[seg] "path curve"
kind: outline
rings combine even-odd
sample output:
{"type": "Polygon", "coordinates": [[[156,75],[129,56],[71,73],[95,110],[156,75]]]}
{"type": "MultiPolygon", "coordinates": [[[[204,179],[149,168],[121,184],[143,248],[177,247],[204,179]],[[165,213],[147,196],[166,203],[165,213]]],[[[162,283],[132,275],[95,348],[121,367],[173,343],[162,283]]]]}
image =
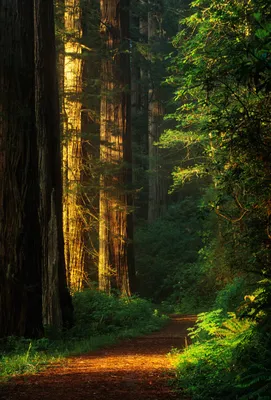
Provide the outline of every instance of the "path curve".
{"type": "Polygon", "coordinates": [[[175,374],[167,353],[173,348],[181,348],[185,346],[187,335],[187,328],[193,325],[196,316],[189,316],[171,315],[168,325],[158,332],[140,338],[123,341],[111,347],[80,356],[70,357],[66,360],[63,366],[50,367],[39,374],[16,378],[1,386],[0,400],[137,400],[170,400],[175,399],[179,397],[168,384],[168,380],[175,374]]]}

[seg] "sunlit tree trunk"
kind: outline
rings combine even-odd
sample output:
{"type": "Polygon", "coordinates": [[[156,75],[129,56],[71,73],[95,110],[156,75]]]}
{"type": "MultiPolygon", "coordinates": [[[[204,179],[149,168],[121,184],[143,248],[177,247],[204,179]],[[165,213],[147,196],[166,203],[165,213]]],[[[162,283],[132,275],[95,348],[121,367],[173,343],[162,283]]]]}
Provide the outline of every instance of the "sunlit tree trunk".
{"type": "Polygon", "coordinates": [[[134,270],[133,259],[133,221],[131,211],[131,197],[129,193],[129,186],[132,180],[131,165],[132,158],[131,149],[131,129],[130,76],[129,43],[129,0],[101,0],[101,31],[104,36],[106,55],[102,61],[101,116],[100,141],[101,139],[100,158],[104,165],[104,169],[100,182],[101,187],[100,196],[99,254],[99,288],[109,293],[112,288],[117,288],[122,295],[130,295],[132,291],[134,270]]]}
{"type": "Polygon", "coordinates": [[[63,324],[68,323],[71,310],[71,300],[67,289],[64,256],[64,246],[62,224],[62,188],[60,144],[59,101],[56,74],[56,59],[53,0],[34,0],[34,27],[35,49],[34,53],[35,61],[35,101],[38,159],[39,180],[40,194],[39,215],[42,245],[42,261],[41,265],[42,275],[42,290],[43,324],[47,326],[52,326],[56,329],[61,328],[63,324]]]}
{"type": "Polygon", "coordinates": [[[38,165],[35,120],[34,85],[34,71],[33,46],[34,42],[33,21],[33,0],[1,0],[0,5],[0,51],[1,55],[0,68],[0,336],[16,335],[21,336],[37,336],[42,333],[41,271],[41,243],[38,213],[39,198],[38,165]]]}
{"type": "Polygon", "coordinates": [[[84,256],[83,223],[81,201],[82,147],[81,117],[82,101],[82,48],[79,42],[82,37],[80,0],[65,0],[65,29],[68,39],[65,43],[64,55],[64,92],[63,111],[64,123],[63,152],[63,177],[64,191],[63,214],[63,223],[66,267],[67,271],[69,287],[73,290],[79,290],[82,288],[84,269],[84,256]]]}
{"type": "MultiPolygon", "coordinates": [[[[150,62],[149,81],[148,104],[148,144],[149,152],[148,150],[149,158],[149,187],[148,222],[150,223],[156,220],[160,216],[162,215],[166,206],[167,188],[161,173],[161,156],[159,148],[154,144],[158,141],[161,134],[161,125],[163,120],[164,110],[159,94],[159,87],[153,78],[152,67],[150,62]]],[[[150,10],[148,14],[148,39],[150,50],[152,52],[152,45],[161,35],[161,30],[160,26],[161,22],[161,17],[160,13],[155,11],[156,6],[152,4],[152,1],[149,1],[150,6],[150,10]]]]}
{"type": "Polygon", "coordinates": [[[65,0],[55,0],[55,20],[56,42],[57,68],[58,87],[59,91],[60,115],[60,131],[61,139],[62,141],[64,130],[63,124],[64,120],[63,116],[64,108],[64,73],[65,51],[64,39],[65,27],[65,0]]]}

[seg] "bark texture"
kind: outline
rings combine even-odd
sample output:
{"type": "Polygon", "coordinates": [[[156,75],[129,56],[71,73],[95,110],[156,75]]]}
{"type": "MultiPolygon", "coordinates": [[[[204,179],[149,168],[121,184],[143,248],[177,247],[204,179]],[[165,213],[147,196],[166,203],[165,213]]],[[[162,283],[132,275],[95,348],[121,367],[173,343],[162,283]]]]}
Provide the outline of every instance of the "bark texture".
{"type": "Polygon", "coordinates": [[[101,0],[101,32],[104,37],[106,54],[102,62],[102,78],[101,99],[100,158],[104,165],[104,171],[101,177],[99,241],[99,288],[109,293],[112,288],[118,289],[122,295],[130,295],[132,291],[134,270],[133,255],[133,221],[131,211],[131,182],[132,178],[131,167],[132,158],[131,145],[131,113],[130,82],[129,37],[129,0],[101,0]]]}
{"type": "Polygon", "coordinates": [[[28,0],[2,0],[0,4],[0,51],[1,55],[0,68],[0,311],[0,336],[14,335],[37,336],[42,333],[41,265],[41,247],[40,230],[38,216],[39,193],[38,178],[38,164],[35,121],[33,50],[34,37],[33,26],[33,2],[28,0]]]}
{"type": "MultiPolygon", "coordinates": [[[[151,223],[165,212],[167,200],[167,185],[163,177],[162,170],[162,163],[161,150],[154,144],[158,142],[162,131],[161,126],[163,121],[164,109],[161,100],[160,101],[161,96],[159,93],[159,86],[152,77],[152,65],[150,62],[149,81],[148,104],[148,137],[149,171],[149,190],[148,213],[148,222],[151,223]]],[[[161,15],[156,10],[156,6],[149,0],[150,10],[148,14],[148,40],[150,51],[153,51],[152,47],[153,43],[159,42],[159,37],[161,37],[161,30],[160,26],[161,22],[161,15]]]]}
{"type": "Polygon", "coordinates": [[[64,191],[63,214],[63,223],[66,267],[69,287],[74,291],[82,289],[84,271],[84,241],[83,222],[81,198],[82,198],[81,187],[82,163],[82,126],[81,121],[82,99],[82,72],[83,68],[82,53],[82,49],[79,42],[82,36],[80,0],[65,0],[65,29],[69,38],[65,44],[64,73],[64,107],[63,111],[64,121],[63,156],[63,181],[64,191]]]}
{"type": "Polygon", "coordinates": [[[60,130],[56,61],[53,0],[34,0],[34,29],[35,45],[34,49],[35,61],[35,107],[37,134],[38,162],[40,195],[39,214],[42,244],[42,293],[43,315],[43,324],[58,329],[68,321],[71,308],[71,300],[66,285],[66,280],[64,256],[64,246],[62,226],[62,187],[60,145],[60,130]]]}
{"type": "Polygon", "coordinates": [[[59,137],[59,129],[55,59],[53,1],[3,0],[0,4],[0,39],[2,59],[0,65],[0,310],[0,336],[12,335],[25,336],[38,336],[42,333],[44,325],[51,325],[57,328],[62,327],[62,320],[66,321],[71,310],[71,300],[66,287],[64,262],[61,211],[61,183],[59,137]]]}

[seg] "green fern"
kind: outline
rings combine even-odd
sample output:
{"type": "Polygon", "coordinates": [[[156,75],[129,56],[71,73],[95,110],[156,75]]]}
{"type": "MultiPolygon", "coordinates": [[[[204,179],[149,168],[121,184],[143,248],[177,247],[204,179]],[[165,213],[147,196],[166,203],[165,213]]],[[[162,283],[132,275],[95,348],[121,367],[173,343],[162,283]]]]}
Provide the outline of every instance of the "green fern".
{"type": "Polygon", "coordinates": [[[242,400],[251,399],[263,399],[262,395],[270,400],[271,396],[267,397],[266,396],[271,393],[271,370],[270,365],[266,367],[264,363],[268,362],[270,359],[267,360],[262,360],[262,363],[252,364],[249,368],[243,375],[240,380],[238,387],[248,393],[241,397],[242,400]]]}
{"type": "Polygon", "coordinates": [[[231,318],[223,322],[221,327],[217,329],[217,336],[223,337],[227,339],[233,340],[237,339],[237,341],[239,340],[239,336],[245,333],[246,334],[255,324],[254,322],[247,319],[238,319],[234,313],[228,313],[229,317],[231,318]]]}

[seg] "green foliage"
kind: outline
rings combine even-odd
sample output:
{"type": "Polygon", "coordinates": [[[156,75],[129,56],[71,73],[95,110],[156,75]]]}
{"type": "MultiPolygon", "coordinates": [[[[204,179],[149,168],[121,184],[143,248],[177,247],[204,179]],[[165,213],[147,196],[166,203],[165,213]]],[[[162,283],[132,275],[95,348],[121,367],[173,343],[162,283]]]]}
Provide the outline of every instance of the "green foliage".
{"type": "Polygon", "coordinates": [[[236,311],[240,304],[244,299],[246,286],[245,283],[245,279],[242,277],[235,277],[232,282],[228,283],[222,290],[218,292],[214,305],[214,309],[223,309],[224,312],[231,311],[236,311]]]}
{"type": "Polygon", "coordinates": [[[216,309],[210,313],[200,315],[192,336],[197,341],[178,358],[178,382],[195,399],[261,399],[270,398],[270,321],[271,307],[270,270],[270,206],[271,190],[270,181],[271,161],[270,122],[271,80],[270,58],[271,54],[270,29],[271,3],[265,0],[236,0],[224,2],[217,0],[196,0],[191,3],[191,14],[180,22],[180,30],[173,42],[177,52],[172,57],[171,77],[167,79],[168,84],[175,87],[175,97],[176,111],[167,117],[175,120],[175,129],[166,131],[161,141],[161,146],[169,148],[182,147],[192,156],[189,161],[184,157],[176,167],[173,176],[176,188],[197,176],[209,175],[210,189],[205,198],[205,203],[218,217],[217,230],[212,223],[205,230],[204,245],[196,262],[207,277],[214,273],[214,292],[218,292],[214,305],[216,309]],[[250,296],[244,296],[249,286],[255,287],[256,275],[264,277],[257,290],[250,296]],[[238,319],[234,313],[227,312],[236,310],[244,317],[238,319]]]}
{"type": "Polygon", "coordinates": [[[176,204],[170,206],[167,214],[150,225],[141,227],[137,229],[135,238],[136,258],[136,266],[138,275],[139,287],[139,292],[141,296],[150,298],[155,302],[159,302],[164,301],[170,297],[170,301],[175,304],[179,303],[187,289],[193,286],[195,279],[195,271],[193,264],[197,259],[199,250],[202,244],[200,234],[200,230],[202,226],[202,221],[197,201],[190,197],[186,197],[185,199],[176,204]]]}
{"type": "Polygon", "coordinates": [[[245,297],[246,303],[241,307],[242,315],[246,316],[261,323],[261,325],[268,327],[270,323],[271,303],[271,278],[266,278],[258,282],[258,288],[250,295],[245,297]]]}
{"type": "Polygon", "coordinates": [[[225,306],[234,304],[233,299],[238,286],[243,284],[242,280],[236,279],[233,283],[219,293],[215,304],[221,303],[224,308],[205,313],[199,314],[195,327],[190,329],[189,335],[193,341],[192,345],[179,355],[176,362],[178,386],[191,395],[193,399],[258,399],[270,399],[271,377],[271,342],[269,312],[266,305],[270,303],[270,280],[260,281],[260,288],[250,295],[245,296],[245,300],[238,311],[244,317],[238,318],[234,312],[225,313],[225,306]]]}
{"type": "Polygon", "coordinates": [[[133,330],[138,333],[144,333],[159,328],[163,323],[163,318],[153,311],[153,307],[148,301],[137,297],[127,298],[120,298],[113,295],[109,296],[107,294],[94,290],[86,290],[82,292],[75,293],[74,298],[74,303],[75,325],[71,332],[74,336],[78,337],[96,334],[114,334],[126,332],[128,334],[132,334],[133,330]]]}
{"type": "Polygon", "coordinates": [[[70,338],[66,338],[55,340],[50,340],[46,338],[42,338],[37,340],[33,340],[16,337],[10,337],[0,340],[0,381],[8,378],[8,377],[26,373],[28,374],[35,373],[40,370],[45,368],[49,364],[57,362],[69,355],[73,355],[95,350],[96,349],[113,343],[116,339],[113,335],[99,335],[80,339],[70,338]]]}
{"type": "Polygon", "coordinates": [[[201,313],[195,326],[190,335],[196,342],[179,355],[177,362],[177,367],[178,385],[183,388],[187,393],[191,394],[193,399],[236,399],[238,391],[237,384],[240,378],[240,366],[237,367],[238,359],[247,347],[255,333],[254,331],[255,325],[252,321],[247,320],[239,320],[234,313],[229,313],[226,317],[221,310],[216,310],[209,313],[201,313]]]}
{"type": "Polygon", "coordinates": [[[175,87],[175,97],[176,111],[167,117],[175,120],[174,130],[167,130],[161,140],[161,146],[169,147],[183,146],[190,155],[189,162],[185,156],[174,170],[173,176],[176,188],[195,177],[209,175],[212,188],[212,195],[209,200],[209,206],[222,219],[231,238],[226,250],[231,257],[229,264],[240,264],[242,269],[258,271],[270,268],[267,246],[268,240],[266,235],[269,231],[270,199],[270,142],[269,138],[270,126],[269,110],[271,81],[270,66],[270,23],[271,7],[267,1],[234,1],[222,3],[216,0],[192,1],[191,15],[181,21],[180,30],[173,42],[177,51],[172,58],[171,76],[167,80],[169,85],[175,87]],[[232,224],[231,231],[227,225],[232,224]]]}
{"type": "MultiPolygon", "coordinates": [[[[243,246],[236,242],[230,224],[219,220],[217,216],[212,214],[206,205],[208,201],[208,192],[200,201],[197,193],[193,193],[191,185],[188,189],[190,196],[169,207],[168,213],[151,225],[138,229],[135,236],[136,250],[136,265],[138,273],[140,295],[150,298],[155,302],[163,302],[163,308],[171,305],[176,312],[191,313],[206,311],[212,307],[218,292],[225,288],[217,300],[217,308],[223,308],[227,311],[233,311],[238,304],[242,300],[245,293],[243,289],[243,277],[234,278],[234,274],[239,274],[244,265],[248,264],[249,247],[245,247],[250,242],[246,239],[243,246]]],[[[246,280],[252,283],[253,279],[246,273],[246,280]]],[[[184,187],[180,193],[184,193],[184,187]]]]}

